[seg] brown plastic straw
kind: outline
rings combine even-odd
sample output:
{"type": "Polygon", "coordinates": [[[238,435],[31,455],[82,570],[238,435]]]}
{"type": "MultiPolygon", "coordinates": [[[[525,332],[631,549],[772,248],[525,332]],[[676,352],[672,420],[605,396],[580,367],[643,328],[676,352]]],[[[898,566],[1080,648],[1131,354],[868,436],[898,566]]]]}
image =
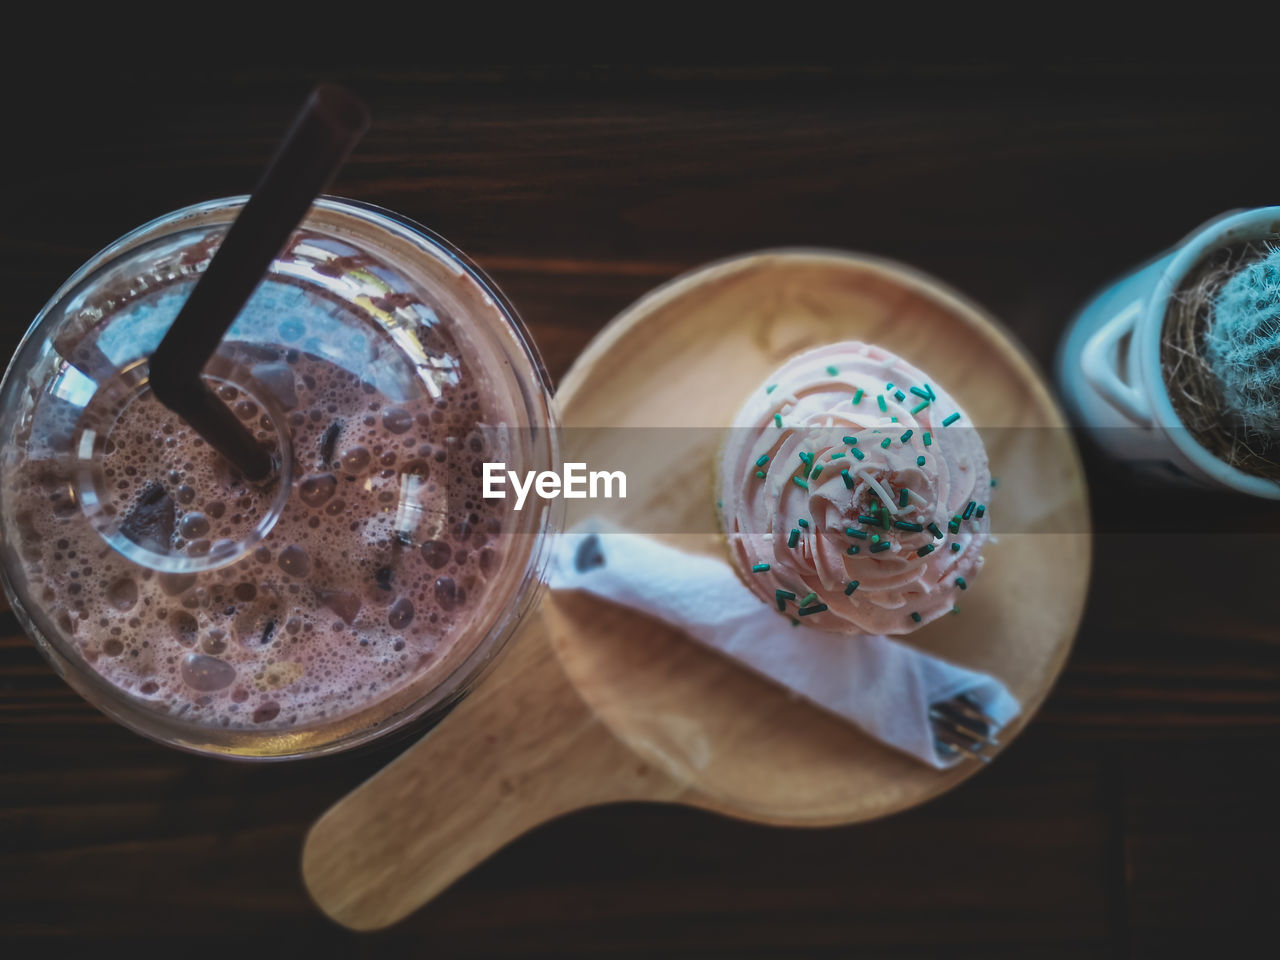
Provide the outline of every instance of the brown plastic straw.
{"type": "Polygon", "coordinates": [[[215,397],[199,377],[204,366],[293,233],[370,124],[365,106],[341,87],[322,85],[312,92],[254,192],[229,229],[219,249],[150,360],[150,384],[158,400],[181,417],[250,480],[262,479],[272,471],[272,460],[228,407],[215,397]]]}

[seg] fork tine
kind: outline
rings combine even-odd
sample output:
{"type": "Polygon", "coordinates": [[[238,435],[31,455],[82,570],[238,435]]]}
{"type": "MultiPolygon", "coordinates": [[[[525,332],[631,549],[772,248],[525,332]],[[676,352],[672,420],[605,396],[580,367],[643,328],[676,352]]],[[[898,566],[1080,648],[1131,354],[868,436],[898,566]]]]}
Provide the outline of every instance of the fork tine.
{"type": "Polygon", "coordinates": [[[958,712],[975,721],[983,723],[990,727],[995,727],[995,721],[984,713],[976,702],[967,694],[962,694],[944,703],[947,706],[952,707],[958,712]]]}
{"type": "Polygon", "coordinates": [[[989,764],[991,757],[983,752],[1000,746],[994,734],[996,727],[995,721],[984,713],[978,704],[969,694],[965,693],[931,705],[929,711],[929,718],[933,729],[935,746],[938,752],[949,758],[959,755],[989,764]]]}
{"type": "Polygon", "coordinates": [[[935,737],[935,746],[942,752],[959,753],[970,759],[978,760],[984,763],[989,763],[991,758],[962,745],[958,743],[945,741],[935,737]]]}
{"type": "Polygon", "coordinates": [[[973,741],[951,729],[941,728],[936,731],[936,739],[940,739],[952,746],[963,751],[967,750],[975,754],[987,755],[993,746],[987,741],[981,740],[973,741]]]}
{"type": "Polygon", "coordinates": [[[965,723],[979,729],[988,730],[993,726],[993,722],[981,714],[975,715],[973,711],[965,709],[954,701],[943,701],[932,704],[930,709],[938,711],[957,723],[965,723]]]}
{"type": "Polygon", "coordinates": [[[977,743],[998,746],[999,742],[990,732],[990,727],[985,724],[981,724],[985,729],[968,726],[946,712],[935,707],[930,709],[929,715],[936,725],[944,725],[950,732],[961,735],[977,743]]]}

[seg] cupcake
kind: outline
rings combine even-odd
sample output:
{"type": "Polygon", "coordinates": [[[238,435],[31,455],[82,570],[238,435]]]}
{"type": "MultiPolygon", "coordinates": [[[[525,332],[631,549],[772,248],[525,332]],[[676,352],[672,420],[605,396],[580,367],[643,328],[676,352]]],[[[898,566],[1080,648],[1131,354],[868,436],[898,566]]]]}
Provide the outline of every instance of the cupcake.
{"type": "Polygon", "coordinates": [[[791,358],[749,397],[736,416],[722,453],[718,483],[722,520],[734,564],[755,594],[795,621],[836,633],[905,634],[952,611],[960,591],[967,590],[983,565],[982,550],[990,531],[986,508],[991,484],[987,455],[980,436],[957,403],[922,371],[882,348],[857,342],[845,342],[816,348],[791,358]]]}

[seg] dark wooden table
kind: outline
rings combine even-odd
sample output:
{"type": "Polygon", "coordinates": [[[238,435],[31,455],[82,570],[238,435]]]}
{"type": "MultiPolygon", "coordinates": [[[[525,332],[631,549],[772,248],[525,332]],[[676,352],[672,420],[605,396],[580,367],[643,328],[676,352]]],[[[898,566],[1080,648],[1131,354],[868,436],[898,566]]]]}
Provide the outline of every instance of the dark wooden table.
{"type": "MultiPolygon", "coordinates": [[[[1101,527],[1088,614],[1066,672],[1032,727],[989,769],[946,798],[880,823],[812,832],[759,828],[683,809],[636,805],[596,809],[547,826],[506,849],[403,925],[373,936],[338,930],[311,906],[299,880],[299,841],[315,816],[394,755],[394,747],[350,758],[260,768],[199,759],[161,748],[105,720],[57,679],[6,612],[0,622],[0,954],[43,955],[81,937],[147,947],[259,946],[281,936],[317,955],[692,956],[1084,957],[1207,950],[1236,957],[1275,911],[1280,840],[1271,792],[1280,751],[1280,682],[1276,540],[1241,506],[1216,530],[1125,523],[1151,491],[1091,454],[1088,465],[1101,527]]],[[[425,221],[477,257],[520,308],[555,378],[608,318],[655,284],[707,260],[760,247],[801,244],[874,251],[932,272],[995,311],[1046,367],[1070,313],[1100,284],[1225,209],[1275,202],[1280,141],[1271,80],[1226,66],[957,64],[853,69],[454,69],[330,72],[369,100],[377,123],[333,189],[425,221]]],[[[88,96],[28,82],[10,106],[0,278],[7,297],[0,344],[7,355],[44,301],[89,254],[138,223],[189,202],[247,191],[316,72],[261,68],[184,79],[96,73],[88,96]]],[[[1159,509],[1188,512],[1200,499],[1164,494],[1159,509]]]]}

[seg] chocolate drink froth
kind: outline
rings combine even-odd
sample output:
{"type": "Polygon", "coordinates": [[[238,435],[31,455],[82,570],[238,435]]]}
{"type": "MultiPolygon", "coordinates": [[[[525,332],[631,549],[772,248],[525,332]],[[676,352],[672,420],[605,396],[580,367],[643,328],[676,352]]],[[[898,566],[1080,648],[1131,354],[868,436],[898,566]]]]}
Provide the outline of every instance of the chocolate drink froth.
{"type": "MultiPolygon", "coordinates": [[[[131,561],[107,544],[87,515],[67,499],[66,472],[21,460],[6,478],[15,542],[32,595],[100,677],[153,709],[205,726],[281,730],[340,719],[431,674],[449,669],[475,642],[475,623],[490,601],[508,543],[502,502],[481,497],[481,463],[502,456],[493,450],[493,429],[514,419],[454,348],[448,375],[411,394],[384,390],[385,370],[350,370],[319,349],[309,322],[344,309],[339,303],[283,283],[265,284],[260,321],[279,345],[228,339],[222,351],[253,374],[252,390],[221,383],[217,394],[270,448],[275,425],[262,406],[265,392],[288,432],[292,456],[292,487],[278,519],[258,545],[227,566],[195,572],[161,572],[131,561]]],[[[177,556],[198,557],[245,539],[269,508],[277,490],[244,481],[181,420],[143,390],[115,419],[96,453],[101,513],[141,548],[177,556]]],[[[237,324],[252,327],[255,317],[242,315],[237,324]]]]}

